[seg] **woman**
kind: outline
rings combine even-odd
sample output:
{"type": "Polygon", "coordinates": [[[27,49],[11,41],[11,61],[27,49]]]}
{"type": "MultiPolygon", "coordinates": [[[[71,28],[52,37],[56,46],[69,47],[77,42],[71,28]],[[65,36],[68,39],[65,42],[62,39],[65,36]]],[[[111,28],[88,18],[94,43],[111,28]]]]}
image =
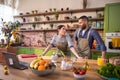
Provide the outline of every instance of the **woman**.
{"type": "Polygon", "coordinates": [[[57,48],[57,49],[63,52],[66,57],[70,57],[71,56],[70,51],[71,50],[76,57],[79,58],[79,56],[74,48],[72,44],[71,38],[70,38],[69,34],[66,33],[66,30],[64,25],[59,25],[57,29],[58,30],[58,34],[55,34],[52,39],[50,43],[50,45],[48,45],[48,46],[45,50],[42,55],[45,55],[52,46],[58,47],[57,48]]]}

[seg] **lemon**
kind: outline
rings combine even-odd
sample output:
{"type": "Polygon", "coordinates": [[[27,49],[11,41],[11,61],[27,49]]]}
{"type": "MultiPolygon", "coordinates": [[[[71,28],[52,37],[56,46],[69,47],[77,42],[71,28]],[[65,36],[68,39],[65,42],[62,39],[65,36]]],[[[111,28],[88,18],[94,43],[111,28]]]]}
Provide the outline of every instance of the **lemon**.
{"type": "Polygon", "coordinates": [[[4,68],[6,70],[9,68],[5,65],[4,68]]]}
{"type": "Polygon", "coordinates": [[[4,74],[7,75],[8,75],[8,70],[4,70],[4,74]]]}

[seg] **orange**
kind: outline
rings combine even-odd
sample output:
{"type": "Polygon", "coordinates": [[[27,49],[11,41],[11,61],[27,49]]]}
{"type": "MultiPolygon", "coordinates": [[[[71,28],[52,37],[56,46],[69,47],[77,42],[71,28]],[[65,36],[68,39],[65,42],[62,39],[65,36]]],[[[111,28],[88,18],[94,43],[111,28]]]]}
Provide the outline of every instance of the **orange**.
{"type": "Polygon", "coordinates": [[[45,70],[45,66],[44,65],[40,65],[38,68],[38,70],[45,70]]]}
{"type": "Polygon", "coordinates": [[[40,60],[39,65],[43,65],[47,62],[45,60],[40,60]]]}
{"type": "Polygon", "coordinates": [[[49,60],[45,60],[45,61],[48,65],[49,61],[49,60]]]}

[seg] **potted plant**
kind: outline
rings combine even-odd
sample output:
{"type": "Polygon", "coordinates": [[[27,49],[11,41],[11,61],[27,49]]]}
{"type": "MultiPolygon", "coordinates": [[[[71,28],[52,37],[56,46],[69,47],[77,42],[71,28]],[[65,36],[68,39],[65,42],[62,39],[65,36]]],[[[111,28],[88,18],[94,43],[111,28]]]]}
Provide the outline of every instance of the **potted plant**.
{"type": "Polygon", "coordinates": [[[54,24],[52,23],[50,23],[51,30],[52,29],[53,29],[54,24]]]}
{"type": "Polygon", "coordinates": [[[59,16],[58,12],[57,14],[56,12],[55,15],[56,20],[58,20],[59,16]]]}
{"type": "Polygon", "coordinates": [[[61,12],[62,11],[65,9],[61,8],[61,12]]]}
{"type": "Polygon", "coordinates": [[[49,12],[52,12],[52,8],[48,9],[51,11],[49,12]]]}
{"type": "Polygon", "coordinates": [[[36,25],[37,24],[32,24],[32,26],[34,29],[35,31],[36,25]]]}
{"type": "Polygon", "coordinates": [[[54,12],[56,12],[56,8],[54,8],[54,12]]]}

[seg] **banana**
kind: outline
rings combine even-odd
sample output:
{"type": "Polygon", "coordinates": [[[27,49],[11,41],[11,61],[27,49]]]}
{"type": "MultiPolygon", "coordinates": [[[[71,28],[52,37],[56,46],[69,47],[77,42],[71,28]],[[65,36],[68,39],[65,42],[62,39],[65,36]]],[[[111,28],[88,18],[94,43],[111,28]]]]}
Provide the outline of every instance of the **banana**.
{"type": "Polygon", "coordinates": [[[34,65],[34,69],[37,69],[39,65],[39,62],[36,62],[34,65]]]}
{"type": "Polygon", "coordinates": [[[38,59],[34,60],[30,63],[30,68],[34,68],[35,63],[41,61],[38,59]]]}
{"type": "Polygon", "coordinates": [[[40,60],[42,60],[44,59],[40,56],[36,57],[40,60]]]}

